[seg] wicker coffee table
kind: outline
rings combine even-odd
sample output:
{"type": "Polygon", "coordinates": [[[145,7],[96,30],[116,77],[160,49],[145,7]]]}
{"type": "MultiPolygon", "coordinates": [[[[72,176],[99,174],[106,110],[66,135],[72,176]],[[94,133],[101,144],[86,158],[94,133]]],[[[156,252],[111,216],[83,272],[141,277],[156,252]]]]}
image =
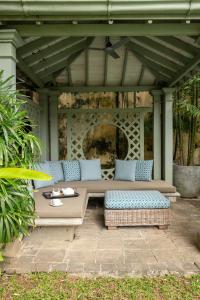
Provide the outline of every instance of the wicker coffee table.
{"type": "Polygon", "coordinates": [[[119,226],[158,226],[159,229],[166,229],[170,223],[170,201],[157,191],[116,191],[107,191],[105,195],[105,211],[104,209],[105,225],[110,229],[115,229],[119,226]]]}

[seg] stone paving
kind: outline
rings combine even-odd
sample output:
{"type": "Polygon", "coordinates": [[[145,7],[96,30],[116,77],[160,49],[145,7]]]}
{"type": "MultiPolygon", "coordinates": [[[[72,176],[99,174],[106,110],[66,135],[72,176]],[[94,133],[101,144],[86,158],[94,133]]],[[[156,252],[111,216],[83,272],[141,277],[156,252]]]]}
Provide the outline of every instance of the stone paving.
{"type": "Polygon", "coordinates": [[[188,274],[200,273],[200,252],[196,245],[196,240],[197,232],[200,231],[200,208],[194,206],[188,201],[180,200],[172,204],[172,223],[168,230],[159,230],[155,227],[129,227],[108,231],[104,226],[103,211],[102,207],[89,207],[87,210],[84,224],[76,229],[76,239],[69,243],[68,238],[70,233],[68,228],[61,227],[57,228],[36,228],[30,235],[23,240],[21,248],[16,258],[8,260],[4,267],[6,272],[11,273],[15,272],[20,273],[42,271],[66,271],[73,274],[84,275],[140,276],[145,275],[162,275],[172,273],[190,275],[188,274]]]}

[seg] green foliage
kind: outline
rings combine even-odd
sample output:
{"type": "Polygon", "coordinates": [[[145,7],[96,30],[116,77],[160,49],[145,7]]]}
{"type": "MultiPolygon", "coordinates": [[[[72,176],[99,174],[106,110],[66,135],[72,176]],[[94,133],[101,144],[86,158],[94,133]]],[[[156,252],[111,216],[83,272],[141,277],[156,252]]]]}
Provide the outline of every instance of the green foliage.
{"type": "Polygon", "coordinates": [[[31,300],[52,299],[59,300],[63,299],[98,300],[136,300],[140,299],[155,300],[159,299],[168,300],[191,300],[200,298],[200,276],[196,275],[189,277],[174,276],[152,277],[134,278],[127,277],[123,278],[101,277],[96,278],[72,277],[65,273],[52,272],[54,273],[40,273],[8,276],[4,275],[0,278],[0,299],[4,300],[9,299],[25,300],[27,299],[31,300]]]}
{"type": "Polygon", "coordinates": [[[175,141],[175,147],[174,158],[179,164],[193,165],[194,161],[194,155],[196,139],[196,134],[198,129],[200,117],[200,75],[196,75],[182,85],[182,87],[177,89],[174,96],[174,107],[175,141]],[[183,137],[183,133],[188,135],[187,154],[187,158],[184,157],[183,148],[184,144],[183,137]]]}
{"type": "Polygon", "coordinates": [[[3,80],[3,72],[0,72],[0,165],[7,167],[16,166],[24,167],[31,166],[35,160],[35,156],[40,152],[40,148],[38,140],[30,130],[28,133],[28,130],[32,125],[30,120],[27,115],[26,111],[22,110],[22,107],[26,100],[25,96],[19,92],[12,90],[12,86],[10,84],[10,79],[3,80]]]}
{"type": "MultiPolygon", "coordinates": [[[[40,148],[38,140],[32,133],[31,129],[33,125],[31,124],[26,111],[22,110],[22,106],[27,101],[24,95],[18,91],[16,92],[10,83],[10,78],[3,80],[3,72],[0,72],[0,166],[5,167],[30,168],[33,166],[35,159],[40,155],[40,148]]],[[[34,219],[34,202],[27,185],[27,181],[15,179],[0,179],[0,243],[6,243],[11,241],[22,233],[23,234],[28,234],[28,226],[33,225],[34,219]]],[[[18,170],[17,172],[22,172],[18,170]]]]}
{"type": "Polygon", "coordinates": [[[1,210],[0,223],[0,242],[6,243],[12,241],[14,237],[17,237],[20,233],[24,235],[28,235],[28,226],[34,225],[34,201],[30,194],[29,189],[28,191],[26,182],[19,180],[6,180],[0,179],[0,206],[1,210]]]}

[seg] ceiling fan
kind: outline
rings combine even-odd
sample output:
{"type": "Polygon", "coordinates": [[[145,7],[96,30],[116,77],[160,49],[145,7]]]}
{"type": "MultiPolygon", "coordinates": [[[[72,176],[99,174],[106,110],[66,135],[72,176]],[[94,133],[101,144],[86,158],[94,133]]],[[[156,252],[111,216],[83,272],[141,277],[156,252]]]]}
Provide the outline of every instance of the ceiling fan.
{"type": "Polygon", "coordinates": [[[119,41],[114,44],[111,43],[113,42],[111,42],[109,37],[106,38],[106,43],[105,48],[103,48],[89,47],[88,49],[100,51],[102,50],[106,52],[109,55],[116,59],[120,57],[116,51],[115,50],[123,45],[129,41],[129,37],[123,38],[119,41]]]}

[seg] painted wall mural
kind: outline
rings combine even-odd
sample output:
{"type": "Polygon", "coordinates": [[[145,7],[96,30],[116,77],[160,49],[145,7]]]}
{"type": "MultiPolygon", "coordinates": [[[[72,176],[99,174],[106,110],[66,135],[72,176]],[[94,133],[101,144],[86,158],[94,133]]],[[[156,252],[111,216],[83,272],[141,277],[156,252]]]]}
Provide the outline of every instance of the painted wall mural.
{"type": "MultiPolygon", "coordinates": [[[[116,158],[123,159],[127,156],[128,142],[126,137],[122,130],[112,125],[106,124],[102,124],[97,126],[96,126],[89,131],[85,137],[83,143],[83,148],[84,154],[87,159],[100,158],[104,168],[112,168],[114,165],[114,161],[116,158]]],[[[152,107],[152,99],[149,93],[113,93],[78,93],[74,94],[68,93],[62,94],[59,99],[59,108],[80,109],[91,109],[124,108],[147,107],[152,107]]],[[[64,113],[59,115],[59,150],[60,159],[67,159],[67,114],[64,113]]],[[[144,156],[147,160],[153,157],[152,134],[152,128],[153,124],[152,113],[145,113],[145,141],[144,149],[145,151],[144,156]]]]}

